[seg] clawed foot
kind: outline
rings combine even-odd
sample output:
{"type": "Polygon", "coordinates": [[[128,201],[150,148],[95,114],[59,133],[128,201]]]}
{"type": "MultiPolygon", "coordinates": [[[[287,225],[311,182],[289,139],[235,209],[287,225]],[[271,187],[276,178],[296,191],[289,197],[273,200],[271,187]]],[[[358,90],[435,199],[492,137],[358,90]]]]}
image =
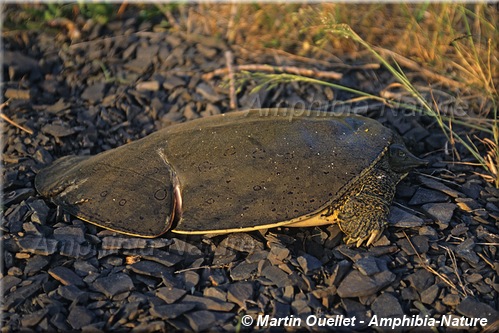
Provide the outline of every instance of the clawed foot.
{"type": "Polygon", "coordinates": [[[352,244],[356,244],[357,247],[360,247],[367,239],[366,246],[368,246],[374,243],[379,239],[382,234],[382,230],[373,230],[371,233],[366,236],[362,237],[360,237],[352,238],[348,236],[345,236],[344,240],[347,245],[352,244]]]}

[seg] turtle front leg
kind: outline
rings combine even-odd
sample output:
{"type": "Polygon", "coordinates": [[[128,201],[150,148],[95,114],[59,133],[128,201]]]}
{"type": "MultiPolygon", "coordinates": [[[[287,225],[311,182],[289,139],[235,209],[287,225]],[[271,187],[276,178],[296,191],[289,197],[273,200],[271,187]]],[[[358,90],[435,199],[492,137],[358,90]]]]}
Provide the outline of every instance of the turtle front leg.
{"type": "Polygon", "coordinates": [[[374,195],[370,193],[358,193],[360,194],[348,198],[339,212],[338,217],[338,224],[340,228],[345,234],[344,240],[346,244],[351,244],[356,243],[357,247],[361,246],[363,242],[367,240],[367,246],[374,243],[381,235],[387,224],[387,220],[389,213],[389,203],[382,197],[374,195]]]}

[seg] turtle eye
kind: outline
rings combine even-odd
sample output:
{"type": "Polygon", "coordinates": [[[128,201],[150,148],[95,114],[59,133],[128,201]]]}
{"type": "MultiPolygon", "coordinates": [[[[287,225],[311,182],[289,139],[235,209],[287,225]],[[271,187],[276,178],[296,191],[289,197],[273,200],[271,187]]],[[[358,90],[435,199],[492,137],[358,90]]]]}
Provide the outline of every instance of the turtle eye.
{"type": "Polygon", "coordinates": [[[404,151],[400,150],[398,150],[398,156],[402,158],[403,158],[407,155],[406,154],[404,151]]]}

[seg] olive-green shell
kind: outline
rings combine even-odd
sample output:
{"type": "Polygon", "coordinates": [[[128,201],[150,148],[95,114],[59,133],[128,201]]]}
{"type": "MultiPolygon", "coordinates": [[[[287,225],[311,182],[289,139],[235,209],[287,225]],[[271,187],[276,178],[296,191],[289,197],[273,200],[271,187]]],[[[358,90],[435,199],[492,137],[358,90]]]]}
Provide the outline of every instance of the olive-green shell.
{"type": "Polygon", "coordinates": [[[392,132],[373,119],[357,116],[335,116],[329,113],[304,112],[300,115],[288,109],[263,109],[235,112],[196,120],[168,127],[140,140],[91,157],[68,157],[60,159],[37,175],[35,185],[41,194],[48,197],[67,211],[87,221],[112,230],[145,237],[155,237],[170,229],[176,206],[182,213],[173,229],[180,232],[197,232],[281,225],[317,214],[345,193],[351,183],[372,167],[373,163],[381,158],[392,140],[392,132]],[[178,184],[182,203],[175,199],[174,188],[178,184]]]}

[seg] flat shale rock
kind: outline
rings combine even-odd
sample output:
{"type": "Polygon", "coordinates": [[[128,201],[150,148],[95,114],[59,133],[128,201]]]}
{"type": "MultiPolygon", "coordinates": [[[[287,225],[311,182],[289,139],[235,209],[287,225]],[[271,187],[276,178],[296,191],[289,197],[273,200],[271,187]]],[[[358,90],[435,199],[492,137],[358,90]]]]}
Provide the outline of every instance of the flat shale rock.
{"type": "Polygon", "coordinates": [[[392,206],[391,209],[390,214],[388,218],[389,223],[394,226],[404,228],[419,227],[423,225],[423,220],[415,215],[412,214],[404,210],[392,206]]]}
{"type": "Polygon", "coordinates": [[[96,83],[92,85],[87,87],[83,92],[81,96],[81,98],[91,103],[91,104],[95,104],[101,101],[103,98],[105,94],[106,84],[104,83],[96,83]]]}
{"type": "Polygon", "coordinates": [[[204,331],[209,329],[214,327],[213,326],[216,322],[216,317],[214,313],[206,310],[199,311],[191,312],[184,315],[187,319],[193,331],[198,332],[204,331]]]}
{"type": "Polygon", "coordinates": [[[193,303],[180,303],[178,304],[154,305],[151,308],[151,313],[154,317],[159,318],[163,320],[176,318],[181,315],[189,311],[193,310],[197,305],[193,303]]]}
{"type": "Polygon", "coordinates": [[[81,329],[85,326],[90,325],[93,321],[95,317],[94,313],[87,309],[83,306],[74,306],[70,311],[67,320],[71,327],[76,330],[81,329]]]}
{"type": "Polygon", "coordinates": [[[442,202],[446,202],[447,201],[449,197],[445,194],[440,192],[431,190],[424,188],[419,188],[409,202],[409,205],[420,205],[428,203],[442,202]]]}
{"type": "Polygon", "coordinates": [[[2,309],[5,311],[13,307],[15,307],[23,303],[28,300],[36,293],[41,289],[43,283],[45,283],[47,279],[47,274],[40,274],[35,276],[28,279],[27,284],[20,286],[14,291],[10,292],[3,300],[3,305],[2,309]]]}
{"type": "Polygon", "coordinates": [[[54,230],[54,238],[59,241],[64,242],[69,242],[73,241],[79,244],[81,244],[86,241],[85,236],[84,230],[82,228],[75,226],[68,226],[66,227],[61,227],[54,230]]]}
{"type": "Polygon", "coordinates": [[[490,305],[483,303],[477,301],[471,297],[466,297],[457,305],[456,310],[461,314],[467,317],[474,318],[486,318],[489,324],[499,320],[499,312],[497,309],[493,309],[490,305]]]}
{"type": "Polygon", "coordinates": [[[421,206],[424,211],[433,218],[435,219],[440,229],[446,229],[451,221],[454,211],[457,207],[457,205],[453,203],[429,203],[421,206]]]}
{"type": "Polygon", "coordinates": [[[28,276],[32,275],[37,273],[44,268],[50,263],[50,261],[49,257],[37,255],[32,256],[27,262],[24,270],[24,274],[28,276]]]}
{"type": "Polygon", "coordinates": [[[107,276],[96,279],[93,285],[95,289],[106,295],[108,298],[112,298],[117,295],[131,290],[135,287],[131,279],[128,274],[122,273],[117,273],[107,276]]]}
{"type": "Polygon", "coordinates": [[[163,265],[152,261],[146,260],[141,260],[126,267],[135,272],[135,273],[153,277],[161,277],[171,273],[170,269],[163,265]]]}
{"type": "Polygon", "coordinates": [[[253,283],[249,282],[240,282],[229,285],[227,298],[228,302],[237,303],[241,308],[246,309],[246,300],[252,300],[254,295],[254,287],[253,283]]]}
{"type": "Polygon", "coordinates": [[[313,272],[321,268],[322,264],[320,260],[313,256],[308,254],[305,254],[301,256],[296,259],[306,275],[307,274],[313,272]]]}
{"type": "Polygon", "coordinates": [[[196,88],[196,92],[200,94],[203,98],[212,103],[216,103],[222,100],[224,97],[215,92],[215,91],[212,87],[212,86],[206,83],[200,83],[196,88]]]}
{"type": "Polygon", "coordinates": [[[286,273],[281,269],[275,266],[270,266],[265,267],[262,272],[262,275],[271,281],[278,287],[284,287],[290,283],[288,276],[288,274],[286,273]]]}
{"type": "Polygon", "coordinates": [[[394,281],[396,276],[391,271],[384,271],[369,277],[364,275],[357,270],[353,270],[345,277],[338,287],[337,292],[341,298],[368,296],[374,294],[394,281]]]}
{"type": "Polygon", "coordinates": [[[187,303],[191,303],[195,304],[197,309],[202,310],[207,310],[220,311],[224,312],[231,311],[234,307],[234,303],[223,302],[217,299],[192,295],[187,294],[181,301],[181,304],[187,303]]]}
{"type": "Polygon", "coordinates": [[[406,278],[410,283],[412,287],[414,287],[417,291],[421,293],[432,285],[433,285],[434,281],[434,277],[431,273],[426,270],[422,269],[418,269],[416,272],[410,275],[406,278]]]}
{"type": "Polygon", "coordinates": [[[232,279],[232,280],[237,281],[246,280],[256,275],[258,268],[258,262],[249,263],[245,261],[243,261],[236,266],[230,270],[230,275],[232,279]]]}
{"type": "Polygon", "coordinates": [[[63,266],[58,266],[53,268],[49,269],[48,273],[55,279],[64,285],[74,285],[78,287],[82,287],[86,286],[86,283],[76,274],[71,270],[63,266]]]}
{"type": "Polygon", "coordinates": [[[21,279],[14,276],[9,275],[5,275],[0,279],[0,283],[2,286],[5,293],[8,293],[12,287],[16,286],[17,285],[22,281],[21,279]]]}
{"type": "Polygon", "coordinates": [[[476,266],[480,261],[480,259],[474,250],[475,244],[475,243],[472,238],[468,238],[461,243],[456,247],[456,254],[464,260],[471,264],[471,265],[476,266]]]}
{"type": "Polygon", "coordinates": [[[105,250],[123,250],[138,249],[155,248],[159,248],[167,246],[172,242],[168,240],[160,238],[156,239],[146,239],[142,238],[130,237],[117,236],[117,237],[110,236],[102,239],[102,243],[101,248],[105,250]]]}
{"type": "Polygon", "coordinates": [[[404,312],[397,298],[389,293],[383,293],[375,299],[371,307],[371,308],[375,314],[382,318],[397,317],[403,316],[404,312]]]}
{"type": "Polygon", "coordinates": [[[39,64],[37,60],[22,53],[17,51],[5,51],[3,55],[3,65],[8,67],[8,71],[10,79],[20,78],[23,74],[30,74],[33,79],[41,76],[41,70],[39,64]]]}
{"type": "Polygon", "coordinates": [[[181,298],[187,293],[187,291],[182,289],[170,287],[162,287],[158,289],[157,288],[155,295],[160,298],[168,304],[170,304],[174,303],[181,298]]]}
{"type": "Polygon", "coordinates": [[[18,239],[18,244],[22,251],[37,254],[46,256],[54,254],[57,250],[58,242],[57,240],[43,237],[33,236],[27,236],[18,239]]]}
{"type": "Polygon", "coordinates": [[[42,128],[42,132],[46,133],[58,138],[60,137],[64,137],[72,135],[76,132],[76,131],[68,126],[56,124],[49,124],[47,125],[46,125],[42,128]]]}

